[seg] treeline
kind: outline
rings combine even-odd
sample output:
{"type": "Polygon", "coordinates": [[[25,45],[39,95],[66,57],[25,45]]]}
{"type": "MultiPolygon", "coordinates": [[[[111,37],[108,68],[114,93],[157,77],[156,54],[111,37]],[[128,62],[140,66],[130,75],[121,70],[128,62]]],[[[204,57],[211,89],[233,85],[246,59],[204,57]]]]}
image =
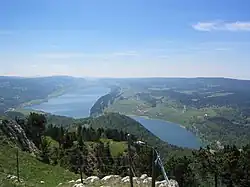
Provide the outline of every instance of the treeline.
{"type": "MultiPolygon", "coordinates": [[[[104,128],[92,128],[91,126],[81,125],[80,124],[69,129],[52,125],[46,125],[46,118],[40,114],[31,113],[26,119],[16,119],[17,122],[24,127],[28,137],[33,140],[40,151],[38,158],[43,162],[53,165],[59,165],[76,173],[82,172],[86,175],[96,175],[100,177],[111,174],[117,174],[122,176],[129,175],[128,170],[129,164],[127,147],[115,155],[112,155],[112,149],[109,142],[115,141],[127,144],[127,133],[121,130],[104,128]]],[[[193,150],[192,155],[177,155],[170,157],[166,157],[164,165],[168,176],[178,181],[180,187],[220,186],[237,187],[246,187],[250,186],[250,144],[240,149],[233,145],[227,146],[219,150],[213,150],[209,147],[198,150],[193,150]]],[[[144,173],[151,175],[152,161],[153,157],[152,152],[152,148],[136,144],[138,138],[132,135],[132,166],[134,174],[138,176],[144,173]]],[[[158,180],[162,179],[160,168],[156,169],[158,180]]]]}
{"type": "MultiPolygon", "coordinates": [[[[210,144],[217,146],[215,145],[216,141],[220,142],[224,145],[229,144],[233,144],[239,146],[245,145],[250,143],[250,126],[242,121],[241,122],[237,120],[236,124],[234,119],[227,119],[225,115],[225,117],[223,117],[219,115],[218,116],[212,117],[207,117],[203,118],[197,117],[194,116],[189,119],[189,124],[192,124],[192,127],[188,130],[195,132],[197,128],[198,130],[200,135],[206,136],[205,137],[205,139],[210,140],[210,144]]],[[[234,118],[233,115],[232,118],[234,118]]]]}
{"type": "MultiPolygon", "coordinates": [[[[81,125],[69,129],[52,125],[46,125],[46,120],[45,116],[41,114],[32,113],[25,119],[16,118],[16,121],[24,128],[28,138],[32,140],[40,151],[36,158],[47,164],[58,165],[78,174],[81,170],[86,175],[96,175],[100,177],[111,174],[116,174],[124,176],[128,175],[128,166],[127,137],[127,133],[123,131],[115,129],[109,129],[99,128],[95,129],[81,125]],[[110,145],[113,140],[121,145],[127,146],[115,155],[111,154],[112,149],[110,145]]],[[[136,168],[135,173],[139,174],[146,173],[150,174],[151,170],[150,164],[143,165],[144,164],[143,160],[146,160],[150,162],[150,157],[146,156],[152,153],[146,149],[140,149],[139,147],[132,151],[134,168],[136,168]]],[[[131,135],[131,140],[134,142],[138,139],[133,135],[131,135]]]]}
{"type": "Polygon", "coordinates": [[[249,144],[242,148],[244,149],[239,149],[235,146],[226,146],[222,149],[218,151],[211,150],[208,146],[206,149],[202,149],[202,148],[198,151],[193,152],[193,155],[188,157],[187,156],[176,158],[172,158],[168,160],[165,166],[167,171],[169,171],[169,176],[175,178],[178,182],[180,187],[212,186],[219,187],[217,186],[234,187],[250,187],[250,180],[249,176],[250,170],[250,144],[249,144]]]}

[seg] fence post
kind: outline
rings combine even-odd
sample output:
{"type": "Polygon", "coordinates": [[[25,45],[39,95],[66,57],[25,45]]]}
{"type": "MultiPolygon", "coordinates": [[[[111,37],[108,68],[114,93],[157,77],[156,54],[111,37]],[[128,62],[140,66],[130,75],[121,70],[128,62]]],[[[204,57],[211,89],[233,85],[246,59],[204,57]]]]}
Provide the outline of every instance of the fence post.
{"type": "Polygon", "coordinates": [[[156,166],[155,161],[156,160],[155,151],[153,147],[152,148],[152,175],[151,173],[152,177],[152,187],[155,187],[155,183],[156,179],[155,170],[156,167],[154,166],[156,166]]]}
{"type": "Polygon", "coordinates": [[[126,135],[128,136],[128,153],[129,163],[129,167],[130,175],[129,173],[130,177],[130,186],[133,187],[133,178],[132,167],[132,163],[131,156],[132,158],[131,149],[131,138],[130,134],[126,135]]]}
{"type": "Polygon", "coordinates": [[[18,149],[17,147],[16,156],[16,168],[17,174],[18,182],[20,182],[19,169],[19,154],[18,149]]]}

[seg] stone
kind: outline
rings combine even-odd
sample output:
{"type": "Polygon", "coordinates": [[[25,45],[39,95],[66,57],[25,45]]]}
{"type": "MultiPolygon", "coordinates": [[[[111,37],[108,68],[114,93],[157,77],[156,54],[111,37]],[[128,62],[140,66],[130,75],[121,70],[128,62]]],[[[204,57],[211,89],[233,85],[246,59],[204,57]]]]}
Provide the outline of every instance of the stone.
{"type": "Polygon", "coordinates": [[[137,184],[140,184],[141,183],[138,177],[133,177],[133,182],[137,184]]]}
{"type": "Polygon", "coordinates": [[[84,181],[92,183],[100,180],[99,177],[95,176],[91,176],[89,177],[84,181]]]}
{"type": "Polygon", "coordinates": [[[148,177],[147,174],[142,174],[140,178],[142,180],[146,179],[148,177]]]}
{"type": "Polygon", "coordinates": [[[81,182],[80,184],[76,184],[72,187],[85,187],[85,184],[84,186],[81,182]]]}
{"type": "Polygon", "coordinates": [[[40,181],[41,185],[42,184],[46,183],[44,181],[40,181]]]}
{"type": "Polygon", "coordinates": [[[113,180],[111,181],[116,180],[121,180],[121,177],[118,175],[109,175],[104,177],[100,180],[104,181],[108,181],[113,180]]]}
{"type": "Polygon", "coordinates": [[[168,186],[169,187],[179,187],[178,182],[174,180],[170,179],[168,186]]]}
{"type": "Polygon", "coordinates": [[[152,182],[152,177],[149,177],[143,180],[143,184],[148,184],[152,182]]]}
{"type": "Polygon", "coordinates": [[[167,181],[165,180],[161,181],[157,181],[156,184],[157,187],[178,187],[178,185],[177,181],[170,179],[172,180],[167,181]]]}
{"type": "Polygon", "coordinates": [[[126,183],[130,182],[130,180],[129,176],[127,176],[123,178],[122,177],[121,182],[126,183]]]}
{"type": "MultiPolygon", "coordinates": [[[[74,182],[78,183],[81,183],[81,179],[78,179],[74,182]]],[[[83,179],[83,183],[85,180],[86,179],[83,179]]]]}
{"type": "Polygon", "coordinates": [[[17,179],[18,177],[13,175],[13,176],[10,177],[11,180],[17,179]]]}
{"type": "Polygon", "coordinates": [[[72,180],[67,183],[76,183],[74,182],[76,181],[72,180]]]}

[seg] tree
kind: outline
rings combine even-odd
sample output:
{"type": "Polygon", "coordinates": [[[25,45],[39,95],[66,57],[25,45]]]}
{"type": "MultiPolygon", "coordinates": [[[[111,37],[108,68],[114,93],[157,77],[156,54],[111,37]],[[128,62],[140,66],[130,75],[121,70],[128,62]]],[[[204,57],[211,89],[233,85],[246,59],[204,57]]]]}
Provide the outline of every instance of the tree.
{"type": "Polygon", "coordinates": [[[51,142],[45,137],[44,136],[41,138],[41,142],[40,147],[41,152],[40,156],[43,162],[47,164],[51,163],[50,162],[49,158],[50,156],[50,146],[51,142]]]}
{"type": "Polygon", "coordinates": [[[27,120],[27,124],[29,131],[27,134],[34,142],[38,148],[41,143],[41,137],[43,133],[45,130],[45,125],[47,121],[45,116],[43,114],[31,113],[30,114],[27,120]]]}
{"type": "Polygon", "coordinates": [[[170,176],[171,176],[178,182],[179,186],[180,187],[193,187],[198,186],[196,179],[195,181],[195,176],[190,166],[193,161],[189,158],[185,156],[183,157],[176,158],[172,157],[167,163],[166,166],[167,171],[170,171],[170,176]]]}
{"type": "Polygon", "coordinates": [[[207,149],[199,148],[201,149],[197,152],[195,152],[193,153],[194,157],[195,160],[198,165],[199,168],[198,169],[200,172],[203,179],[206,179],[210,173],[214,178],[214,186],[217,187],[218,185],[218,180],[220,172],[221,160],[221,156],[216,152],[207,147],[207,149]]]}
{"type": "Polygon", "coordinates": [[[104,170],[105,174],[113,172],[112,171],[112,167],[114,163],[110,150],[110,148],[109,141],[108,144],[107,142],[105,146],[104,144],[103,157],[103,164],[105,165],[105,169],[104,170]]]}
{"type": "Polygon", "coordinates": [[[237,148],[237,147],[233,145],[234,146],[225,146],[223,150],[224,157],[223,159],[222,178],[222,182],[229,187],[233,187],[234,185],[239,183],[240,179],[238,175],[239,164],[240,152],[237,148]]]}
{"type": "Polygon", "coordinates": [[[242,150],[241,151],[241,156],[239,162],[239,167],[240,165],[238,172],[238,176],[239,176],[241,180],[239,181],[239,185],[243,187],[249,187],[250,185],[250,144],[249,144],[245,146],[244,146],[242,150]]]}

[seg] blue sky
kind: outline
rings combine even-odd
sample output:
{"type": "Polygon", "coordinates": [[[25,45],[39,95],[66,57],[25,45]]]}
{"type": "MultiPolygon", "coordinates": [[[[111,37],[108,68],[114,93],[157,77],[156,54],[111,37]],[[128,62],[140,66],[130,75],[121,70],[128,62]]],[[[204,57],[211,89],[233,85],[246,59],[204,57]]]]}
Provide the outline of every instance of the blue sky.
{"type": "Polygon", "coordinates": [[[0,4],[0,75],[38,76],[57,75],[68,75],[86,77],[189,77],[207,76],[212,77],[230,77],[244,79],[250,79],[250,0],[244,0],[120,0],[21,0],[2,0],[0,4]]]}

